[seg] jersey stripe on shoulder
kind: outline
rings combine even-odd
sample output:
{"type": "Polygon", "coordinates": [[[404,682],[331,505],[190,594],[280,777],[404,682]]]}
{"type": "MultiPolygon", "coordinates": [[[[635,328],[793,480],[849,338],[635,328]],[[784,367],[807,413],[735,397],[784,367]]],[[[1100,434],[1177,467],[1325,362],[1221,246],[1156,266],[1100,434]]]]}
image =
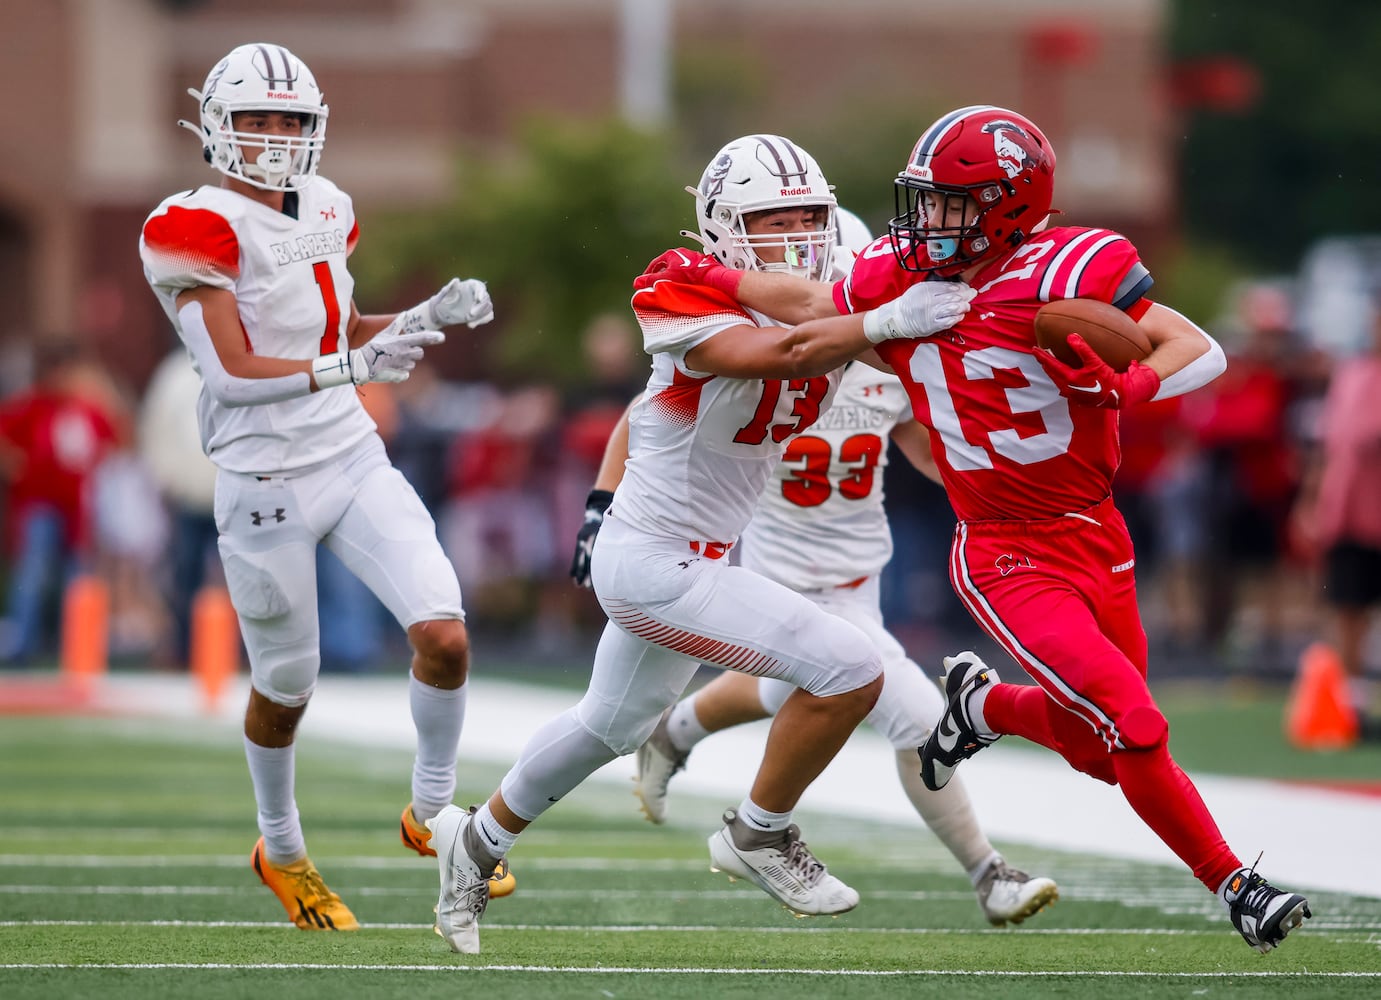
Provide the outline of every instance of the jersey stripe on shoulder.
{"type": "Polygon", "coordinates": [[[643,335],[644,353],[654,354],[688,350],[700,342],[722,330],[742,325],[756,325],[753,319],[740,305],[718,290],[704,286],[680,283],[672,280],[659,280],[649,287],[636,290],[632,299],[633,310],[643,335]]]}
{"type": "Polygon", "coordinates": [[[1112,304],[1125,311],[1146,295],[1154,284],[1154,280],[1145,266],[1138,260],[1135,265],[1129,270],[1115,291],[1112,304]]]}
{"type": "Polygon", "coordinates": [[[142,231],[146,262],[160,283],[208,284],[222,286],[235,283],[240,273],[238,240],[229,223],[218,213],[202,208],[188,209],[174,205],[147,220],[142,231]]]}
{"type": "Polygon", "coordinates": [[[695,319],[726,317],[749,323],[753,322],[743,307],[723,293],[710,287],[661,279],[648,287],[635,291],[632,300],[633,309],[640,314],[665,313],[695,319]]]}
{"type": "Polygon", "coordinates": [[[1040,302],[1081,297],[1090,297],[1115,304],[1124,310],[1147,292],[1153,283],[1149,272],[1139,259],[1136,249],[1126,237],[1110,230],[1093,228],[1075,232],[1058,250],[1040,277],[1038,296],[1040,302]]]}
{"type": "Polygon", "coordinates": [[[1050,301],[1052,295],[1061,298],[1074,297],[1078,284],[1078,279],[1098,251],[1113,242],[1124,238],[1107,230],[1090,229],[1081,233],[1062,247],[1046,269],[1041,282],[1039,296],[1040,301],[1050,301]],[[1071,259],[1074,265],[1069,266],[1071,259]]]}

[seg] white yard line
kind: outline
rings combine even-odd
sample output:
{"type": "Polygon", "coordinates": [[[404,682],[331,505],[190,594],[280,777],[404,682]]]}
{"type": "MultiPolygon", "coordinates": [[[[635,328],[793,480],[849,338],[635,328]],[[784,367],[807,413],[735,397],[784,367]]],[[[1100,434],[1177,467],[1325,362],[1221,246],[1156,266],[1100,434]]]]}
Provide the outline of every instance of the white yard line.
{"type": "Polygon", "coordinates": [[[1381,979],[1381,972],[1295,972],[1281,971],[1183,972],[1110,971],[1081,969],[1040,971],[1022,970],[880,969],[756,968],[640,967],[569,967],[542,965],[370,964],[277,963],[0,963],[0,970],[264,970],[468,973],[472,972],[505,972],[588,975],[619,975],[642,974],[712,976],[787,976],[887,978],[923,976],[1042,979],[1065,978],[1213,980],[1218,979],[1381,979]]]}

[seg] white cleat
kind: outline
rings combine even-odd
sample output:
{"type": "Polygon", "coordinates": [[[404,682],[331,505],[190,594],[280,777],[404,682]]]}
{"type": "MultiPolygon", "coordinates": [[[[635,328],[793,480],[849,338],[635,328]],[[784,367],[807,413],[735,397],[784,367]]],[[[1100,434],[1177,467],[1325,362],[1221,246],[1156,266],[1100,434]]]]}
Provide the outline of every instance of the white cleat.
{"type": "Polygon", "coordinates": [[[1019,924],[1057,901],[1059,897],[1058,885],[1048,877],[1033,877],[1021,870],[1010,867],[999,858],[984,872],[975,888],[981,910],[990,924],[1001,927],[1009,923],[1019,924]]]}
{"type": "Polygon", "coordinates": [[[489,877],[470,856],[464,846],[464,833],[473,819],[475,809],[465,810],[449,804],[435,817],[426,821],[427,828],[432,831],[431,846],[437,852],[440,880],[440,893],[436,909],[435,930],[456,953],[478,954],[480,950],[478,922],[485,910],[489,899],[489,877]]]}
{"type": "Polygon", "coordinates": [[[810,852],[794,824],[781,834],[780,840],[770,845],[754,849],[743,849],[736,845],[731,828],[737,816],[733,809],[724,814],[725,826],[708,838],[712,871],[725,873],[733,880],[743,878],[752,882],[787,908],[800,915],[840,914],[853,909],[859,903],[859,895],[854,889],[828,873],[827,867],[810,852]]]}
{"type": "Polygon", "coordinates": [[[644,815],[650,822],[660,825],[665,822],[667,814],[667,792],[670,779],[685,767],[690,751],[679,751],[672,745],[667,730],[667,721],[672,709],[668,709],[662,716],[653,732],[635,754],[635,794],[639,799],[644,815]]]}

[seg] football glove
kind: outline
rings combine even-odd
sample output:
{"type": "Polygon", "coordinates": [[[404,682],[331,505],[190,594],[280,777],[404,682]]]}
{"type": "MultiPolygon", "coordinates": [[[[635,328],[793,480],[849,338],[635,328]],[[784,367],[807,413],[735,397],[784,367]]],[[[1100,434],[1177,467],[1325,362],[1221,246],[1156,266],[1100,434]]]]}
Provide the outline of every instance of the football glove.
{"type": "Polygon", "coordinates": [[[1089,407],[1120,409],[1152,399],[1160,389],[1162,379],[1153,369],[1137,361],[1132,361],[1125,372],[1115,372],[1079,334],[1069,334],[1067,343],[1083,363],[1077,367],[1066,364],[1048,351],[1037,350],[1037,358],[1055,375],[1062,394],[1076,404],[1089,407]]]}
{"type": "Polygon", "coordinates": [[[899,297],[863,314],[865,336],[874,344],[890,339],[926,337],[941,332],[955,325],[968,310],[976,291],[963,282],[923,281],[910,287],[899,297]]]}
{"type": "Polygon", "coordinates": [[[425,329],[434,329],[463,323],[472,328],[490,322],[494,317],[493,304],[484,282],[480,280],[452,278],[448,283],[426,301],[407,310],[399,315],[403,331],[409,333],[425,329]]]}
{"type": "Polygon", "coordinates": [[[402,333],[397,319],[360,348],[317,357],[313,362],[313,375],[319,390],[353,382],[357,386],[372,382],[403,382],[424,354],[423,348],[443,343],[446,335],[438,330],[422,330],[402,333]]]}
{"type": "Polygon", "coordinates": [[[677,248],[666,252],[653,260],[643,274],[635,278],[633,285],[635,291],[643,290],[662,280],[705,285],[717,289],[732,299],[736,299],[738,287],[741,282],[744,272],[729,268],[719,263],[713,256],[683,248],[677,248]]]}
{"type": "Polygon", "coordinates": [[[591,558],[594,544],[606,512],[611,504],[614,495],[611,491],[594,489],[587,496],[584,520],[577,534],[577,539],[570,570],[571,577],[577,585],[588,589],[592,587],[591,578],[591,558]]]}

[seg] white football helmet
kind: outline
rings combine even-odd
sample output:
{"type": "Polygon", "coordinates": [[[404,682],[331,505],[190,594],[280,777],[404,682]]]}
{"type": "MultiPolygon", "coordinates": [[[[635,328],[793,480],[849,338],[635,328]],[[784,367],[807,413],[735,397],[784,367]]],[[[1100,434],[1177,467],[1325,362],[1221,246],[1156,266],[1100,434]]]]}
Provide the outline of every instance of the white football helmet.
{"type": "Polygon", "coordinates": [[[698,187],[686,187],[695,197],[700,242],[721,264],[739,270],[782,271],[821,281],[830,274],[836,237],[835,196],[814,159],[796,144],[779,136],[762,134],[745,136],[725,145],[706,167],[698,187]],[[815,206],[826,209],[819,230],[775,235],[748,235],[744,218],[752,213],[799,206],[815,206]],[[786,244],[786,255],[784,263],[767,263],[758,258],[757,247],[786,244]]]}
{"type": "Polygon", "coordinates": [[[189,89],[188,93],[200,103],[200,123],[178,122],[200,136],[207,161],[218,171],[264,190],[288,191],[305,187],[315,175],[323,148],[328,109],[312,73],[304,63],[283,46],[270,43],[250,43],[235,48],[212,69],[201,91],[189,89]],[[235,132],[231,116],[238,111],[296,112],[305,116],[302,135],[293,137],[235,132]],[[248,163],[241,150],[244,143],[261,149],[248,163]]]}

